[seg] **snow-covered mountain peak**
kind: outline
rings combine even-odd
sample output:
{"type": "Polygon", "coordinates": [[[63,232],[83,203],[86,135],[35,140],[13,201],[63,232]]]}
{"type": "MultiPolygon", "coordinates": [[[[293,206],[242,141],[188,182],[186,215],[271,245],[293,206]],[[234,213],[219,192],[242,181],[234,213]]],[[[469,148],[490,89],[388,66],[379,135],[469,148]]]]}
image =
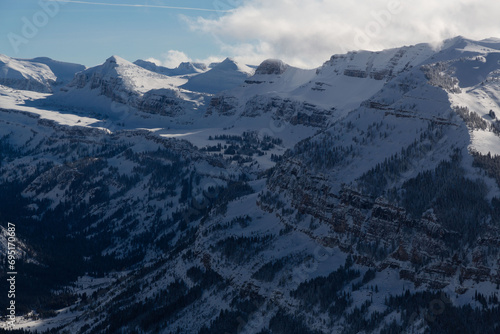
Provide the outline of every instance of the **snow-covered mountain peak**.
{"type": "Polygon", "coordinates": [[[463,36],[457,36],[443,41],[439,50],[452,49],[465,49],[471,46],[478,46],[485,47],[492,50],[500,50],[500,39],[493,37],[481,40],[475,40],[467,38],[463,36]]]}
{"type": "Polygon", "coordinates": [[[120,65],[133,65],[132,63],[116,55],[114,55],[105,60],[105,65],[113,66],[120,65]]]}
{"type": "Polygon", "coordinates": [[[85,65],[54,60],[48,57],[37,57],[32,59],[16,59],[22,61],[26,61],[34,63],[44,64],[48,66],[57,78],[56,84],[61,85],[69,83],[73,79],[75,74],[86,69],[85,65]]]}
{"type": "Polygon", "coordinates": [[[492,37],[490,38],[484,39],[480,41],[477,42],[477,43],[495,50],[500,50],[500,38],[496,38],[492,37]]]}
{"type": "Polygon", "coordinates": [[[444,62],[459,60],[465,57],[469,57],[484,56],[493,53],[498,53],[500,50],[500,41],[493,39],[489,39],[478,41],[466,38],[462,36],[459,36],[443,41],[440,46],[436,50],[435,56],[431,58],[428,63],[433,63],[439,61],[446,61],[444,62]]]}
{"type": "Polygon", "coordinates": [[[376,80],[387,80],[402,72],[410,69],[421,64],[435,54],[435,51],[430,44],[419,44],[411,46],[407,46],[374,52],[368,51],[353,51],[346,54],[337,54],[332,56],[331,59],[318,69],[318,73],[327,73],[332,71],[338,75],[342,74],[347,76],[363,78],[372,78],[376,80]]]}
{"type": "Polygon", "coordinates": [[[120,73],[125,72],[125,69],[131,69],[135,68],[136,71],[137,69],[137,73],[142,73],[142,71],[140,71],[138,66],[118,56],[114,55],[108,58],[107,58],[105,62],[100,66],[95,67],[95,68],[104,73],[104,72],[113,71],[109,73],[111,73],[122,74],[120,73]]]}
{"type": "Polygon", "coordinates": [[[76,86],[82,89],[89,81],[93,81],[90,88],[92,89],[101,85],[103,81],[113,81],[113,85],[119,84],[124,86],[128,90],[142,94],[152,89],[171,88],[175,88],[187,81],[180,78],[173,78],[147,70],[118,56],[110,56],[103,64],[86,70],[76,75],[74,80],[70,83],[70,87],[76,86]]]}
{"type": "Polygon", "coordinates": [[[187,73],[185,74],[194,73],[198,73],[203,72],[207,70],[207,66],[205,64],[201,63],[186,62],[182,62],[176,69],[179,71],[184,71],[187,73]]]}
{"type": "Polygon", "coordinates": [[[472,40],[469,40],[463,36],[460,35],[455,37],[444,40],[440,45],[438,49],[438,51],[450,48],[460,48],[468,44],[472,40]]]}
{"type": "Polygon", "coordinates": [[[480,42],[491,43],[500,43],[500,38],[494,37],[488,37],[490,38],[486,38],[480,41],[480,42]]]}
{"type": "Polygon", "coordinates": [[[174,68],[168,68],[154,63],[149,61],[141,60],[135,60],[134,64],[150,71],[161,74],[169,76],[181,76],[201,73],[207,70],[207,66],[202,63],[184,62],[180,63],[178,67],[174,68]]]}
{"type": "Polygon", "coordinates": [[[71,83],[64,87],[56,94],[48,99],[57,104],[74,106],[86,110],[91,109],[100,113],[107,114],[114,109],[118,109],[114,103],[124,104],[149,113],[177,114],[184,103],[191,105],[198,103],[199,96],[192,97],[197,101],[193,102],[187,95],[181,95],[179,87],[188,81],[180,77],[171,77],[145,69],[118,56],[111,56],[102,64],[77,73],[71,83]]]}
{"type": "Polygon", "coordinates": [[[244,73],[246,73],[250,75],[254,73],[254,70],[248,66],[237,62],[233,59],[231,58],[227,58],[219,64],[213,67],[212,70],[221,71],[236,71],[244,73]]]}
{"type": "Polygon", "coordinates": [[[247,65],[241,64],[230,58],[226,58],[224,61],[216,65],[206,72],[190,77],[188,83],[182,86],[182,88],[197,92],[212,94],[218,93],[222,91],[234,88],[244,83],[244,81],[254,73],[254,70],[247,65]]]}
{"type": "Polygon", "coordinates": [[[490,52],[496,52],[500,51],[500,39],[494,38],[490,38],[488,39],[482,40],[478,42],[476,42],[484,47],[485,47],[489,48],[490,52]]]}
{"type": "Polygon", "coordinates": [[[29,61],[19,60],[0,54],[0,84],[18,89],[27,90],[32,90],[42,92],[52,92],[51,84],[56,81],[56,77],[49,67],[45,64],[35,63],[29,61]]]}
{"type": "MultiPolygon", "coordinates": [[[[135,67],[137,67],[136,72],[138,74],[142,74],[138,67],[133,64],[118,56],[112,56],[108,58],[103,64],[92,67],[85,70],[80,74],[91,75],[98,74],[104,77],[118,77],[122,74],[126,74],[126,69],[132,69],[135,67]]],[[[74,77],[77,79],[78,75],[74,77]]]]}
{"type": "Polygon", "coordinates": [[[268,60],[263,61],[256,70],[255,73],[256,74],[268,75],[273,74],[279,75],[284,73],[288,68],[289,66],[281,60],[277,59],[266,59],[268,60]]]}
{"type": "Polygon", "coordinates": [[[40,79],[42,78],[47,79],[55,80],[57,78],[55,76],[47,65],[39,64],[33,64],[29,61],[19,60],[0,54],[0,66],[2,66],[2,73],[5,78],[8,74],[8,72],[16,76],[22,76],[23,78],[27,78],[31,75],[33,75],[40,79]]]}

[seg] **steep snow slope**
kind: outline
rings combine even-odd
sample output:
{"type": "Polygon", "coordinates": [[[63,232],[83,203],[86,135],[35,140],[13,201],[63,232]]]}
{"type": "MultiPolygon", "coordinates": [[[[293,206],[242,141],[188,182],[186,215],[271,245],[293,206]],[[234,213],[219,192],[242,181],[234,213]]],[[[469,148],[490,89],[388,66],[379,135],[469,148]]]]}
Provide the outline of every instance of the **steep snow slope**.
{"type": "Polygon", "coordinates": [[[0,84],[18,89],[26,90],[30,90],[47,93],[52,91],[51,86],[56,80],[56,76],[47,65],[23,60],[17,60],[4,55],[0,55],[0,84]]]}
{"type": "Polygon", "coordinates": [[[49,67],[56,77],[56,85],[63,85],[68,83],[73,80],[75,74],[82,71],[87,68],[83,65],[72,63],[58,61],[47,57],[38,57],[31,59],[17,59],[21,61],[26,61],[34,63],[38,63],[47,65],[49,67]]]}

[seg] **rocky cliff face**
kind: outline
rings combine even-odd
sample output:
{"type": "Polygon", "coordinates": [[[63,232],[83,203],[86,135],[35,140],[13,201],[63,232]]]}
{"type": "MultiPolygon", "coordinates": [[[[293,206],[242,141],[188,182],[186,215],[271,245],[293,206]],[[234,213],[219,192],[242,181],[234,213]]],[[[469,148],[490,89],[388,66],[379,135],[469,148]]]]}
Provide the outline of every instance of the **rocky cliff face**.
{"type": "MultiPolygon", "coordinates": [[[[356,263],[382,271],[388,268],[396,270],[400,278],[412,282],[418,287],[433,289],[442,289],[448,286],[453,286],[457,293],[465,293],[468,288],[460,283],[467,281],[500,283],[500,267],[495,253],[490,252],[498,246],[500,239],[500,230],[497,225],[485,224],[480,227],[479,235],[473,243],[458,247],[452,242],[463,238],[458,232],[445,228],[440,220],[430,211],[418,218],[411,218],[406,209],[382,197],[375,199],[349,187],[342,188],[338,195],[330,193],[325,179],[317,178],[297,184],[280,174],[279,179],[271,179],[270,189],[291,194],[291,206],[302,214],[311,216],[329,226],[330,231],[325,237],[330,245],[335,245],[352,255],[356,263]],[[460,284],[454,284],[457,276],[460,284]]],[[[267,210],[275,211],[276,208],[267,206],[267,210]]],[[[290,174],[292,180],[296,178],[292,170],[290,174]]]]}
{"type": "Polygon", "coordinates": [[[187,109],[190,107],[182,97],[178,91],[165,89],[161,89],[157,90],[151,90],[146,93],[136,102],[132,105],[143,111],[149,113],[173,117],[185,114],[187,109]]]}
{"type": "Polygon", "coordinates": [[[425,61],[434,54],[434,50],[427,44],[414,45],[416,46],[405,47],[377,52],[367,52],[363,51],[357,52],[352,52],[342,55],[335,55],[318,70],[318,73],[333,70],[335,73],[358,78],[371,78],[377,80],[388,80],[418,65],[425,61]]]}

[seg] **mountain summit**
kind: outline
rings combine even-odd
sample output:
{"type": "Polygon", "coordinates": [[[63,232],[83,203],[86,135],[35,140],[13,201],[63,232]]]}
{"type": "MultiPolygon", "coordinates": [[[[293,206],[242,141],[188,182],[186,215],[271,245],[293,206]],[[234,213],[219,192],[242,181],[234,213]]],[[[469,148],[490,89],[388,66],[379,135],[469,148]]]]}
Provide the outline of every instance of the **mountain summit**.
{"type": "Polygon", "coordinates": [[[191,77],[188,82],[181,87],[189,90],[199,92],[213,94],[236,87],[243,84],[244,80],[253,74],[254,70],[245,65],[240,64],[230,58],[226,58],[224,61],[216,65],[209,70],[196,76],[191,77]]]}
{"type": "Polygon", "coordinates": [[[55,75],[47,65],[28,61],[14,59],[4,55],[0,55],[0,84],[18,89],[26,90],[30,90],[42,92],[51,92],[52,90],[51,86],[57,79],[55,75]]]}

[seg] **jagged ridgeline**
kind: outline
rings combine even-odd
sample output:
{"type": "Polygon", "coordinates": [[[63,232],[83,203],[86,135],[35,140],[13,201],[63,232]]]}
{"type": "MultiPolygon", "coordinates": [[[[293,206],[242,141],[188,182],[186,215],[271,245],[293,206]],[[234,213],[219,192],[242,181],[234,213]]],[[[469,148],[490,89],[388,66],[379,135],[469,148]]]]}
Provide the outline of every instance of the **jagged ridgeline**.
{"type": "MultiPolygon", "coordinates": [[[[304,70],[271,58],[258,66],[247,66],[230,59],[214,64],[185,63],[172,70],[141,59],[132,63],[115,55],[92,69],[42,58],[22,60],[2,56],[0,66],[5,77],[0,80],[0,254],[7,257],[8,221],[16,224],[16,332],[61,333],[269,334],[372,333],[499,333],[500,235],[500,111],[500,42],[496,40],[473,41],[458,37],[444,42],[439,51],[426,43],[376,52],[360,51],[334,56],[317,69],[304,70]]],[[[1,267],[0,291],[9,291],[6,266],[1,267]]],[[[0,308],[7,309],[9,300],[0,297],[0,308]]],[[[0,332],[8,332],[8,326],[1,323],[0,332]]]]}

